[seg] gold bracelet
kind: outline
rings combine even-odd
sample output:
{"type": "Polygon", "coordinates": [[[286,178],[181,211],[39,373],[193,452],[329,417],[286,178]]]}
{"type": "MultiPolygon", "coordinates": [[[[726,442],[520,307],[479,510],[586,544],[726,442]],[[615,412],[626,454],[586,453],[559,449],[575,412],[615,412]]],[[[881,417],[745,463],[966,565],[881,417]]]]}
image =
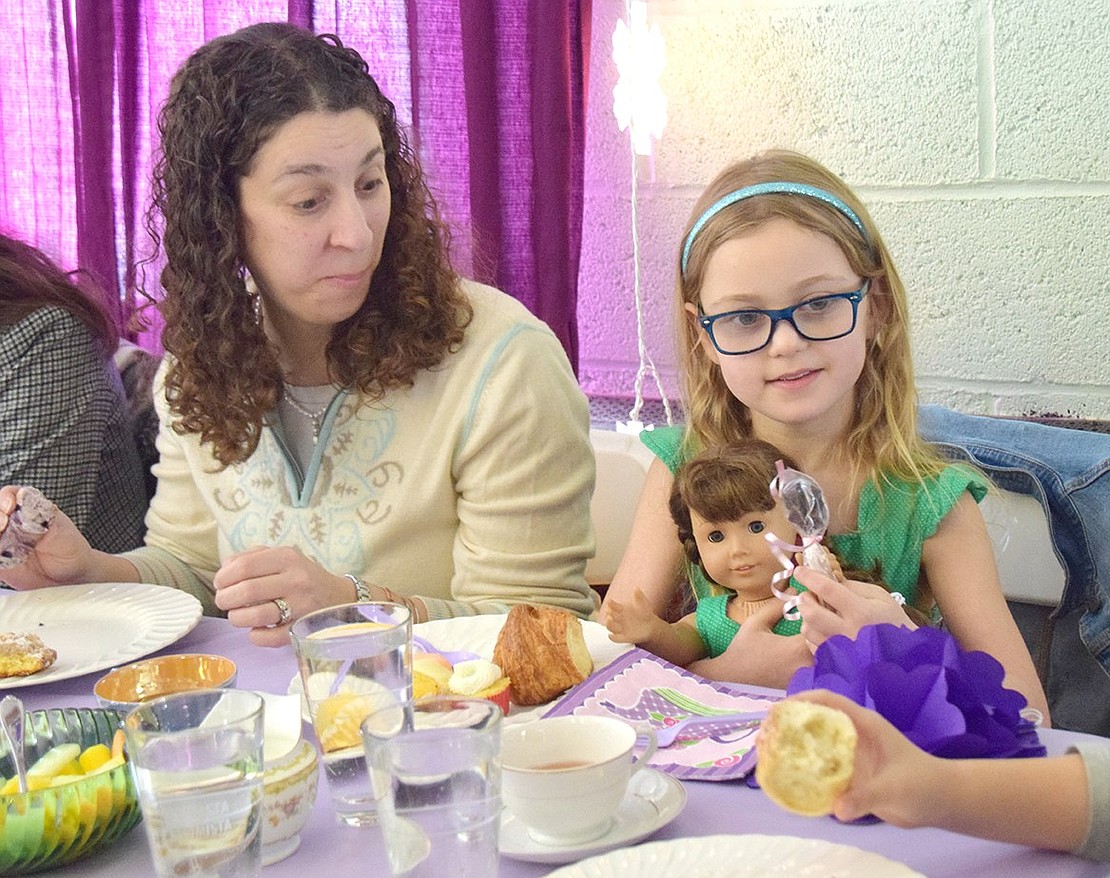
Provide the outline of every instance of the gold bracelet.
{"type": "Polygon", "coordinates": [[[371,602],[373,599],[370,586],[353,573],[342,574],[354,584],[356,591],[356,602],[363,603],[371,602]]]}

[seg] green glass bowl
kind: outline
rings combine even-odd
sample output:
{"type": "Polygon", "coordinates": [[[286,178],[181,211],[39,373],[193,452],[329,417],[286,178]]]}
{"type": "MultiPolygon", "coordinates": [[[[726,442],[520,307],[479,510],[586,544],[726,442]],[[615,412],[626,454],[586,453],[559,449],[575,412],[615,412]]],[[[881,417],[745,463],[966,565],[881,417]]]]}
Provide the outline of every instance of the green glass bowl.
{"type": "MultiPolygon", "coordinates": [[[[0,875],[24,875],[57,867],[74,861],[112,842],[134,827],[141,817],[137,795],[128,765],[124,764],[73,782],[32,792],[0,796],[0,875]]],[[[67,708],[28,712],[25,721],[25,748],[28,767],[54,745],[71,742],[78,743],[82,749],[97,743],[110,745],[121,718],[118,712],[100,709],[67,708]]],[[[9,754],[0,752],[0,773],[11,778],[15,769],[9,754]]]]}

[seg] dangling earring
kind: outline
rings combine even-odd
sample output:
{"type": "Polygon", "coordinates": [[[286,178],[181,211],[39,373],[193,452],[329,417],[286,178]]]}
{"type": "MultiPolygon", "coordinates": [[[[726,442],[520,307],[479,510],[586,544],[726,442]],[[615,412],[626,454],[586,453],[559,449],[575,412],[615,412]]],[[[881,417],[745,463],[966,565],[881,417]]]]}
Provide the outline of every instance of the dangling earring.
{"type": "Polygon", "coordinates": [[[240,276],[243,282],[245,294],[251,299],[252,309],[255,322],[257,325],[261,325],[262,321],[261,298],[260,293],[248,269],[243,265],[240,269],[240,276]]]}

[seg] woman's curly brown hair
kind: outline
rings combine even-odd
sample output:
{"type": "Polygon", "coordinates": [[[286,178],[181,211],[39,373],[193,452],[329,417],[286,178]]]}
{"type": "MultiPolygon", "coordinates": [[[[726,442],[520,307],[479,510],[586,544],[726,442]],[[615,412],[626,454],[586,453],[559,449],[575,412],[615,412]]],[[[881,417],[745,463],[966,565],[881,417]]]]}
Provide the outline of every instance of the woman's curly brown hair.
{"type": "Polygon", "coordinates": [[[172,357],[166,376],[167,395],[178,434],[198,434],[224,466],[245,460],[256,450],[266,415],[277,407],[283,380],[277,357],[254,313],[254,302],[245,287],[239,185],[260,148],[288,121],[303,112],[365,110],[376,119],[382,139],[391,198],[391,213],[381,260],[372,277],[368,298],[356,314],[335,327],[326,355],[333,380],[373,401],[393,389],[411,386],[418,372],[435,366],[460,345],[473,313],[448,259],[448,233],[389,100],[382,93],[361,56],[333,35],[317,36],[290,24],[256,24],[210,41],[192,54],[173,78],[169,97],[158,115],[161,146],[154,173],[152,202],[146,227],[167,258],[162,275],[163,346],[172,357]]]}

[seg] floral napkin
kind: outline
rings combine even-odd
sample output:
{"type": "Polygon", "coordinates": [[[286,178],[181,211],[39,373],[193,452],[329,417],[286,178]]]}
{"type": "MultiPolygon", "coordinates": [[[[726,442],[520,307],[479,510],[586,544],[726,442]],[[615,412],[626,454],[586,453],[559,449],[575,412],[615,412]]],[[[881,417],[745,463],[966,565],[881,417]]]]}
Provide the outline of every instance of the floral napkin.
{"type": "MultiPolygon", "coordinates": [[[[761,692],[757,688],[706,680],[641,649],[634,649],[625,653],[572,689],[545,713],[545,717],[574,714],[613,715],[635,724],[647,724],[663,729],[689,717],[761,711],[782,698],[781,694],[761,692]]],[[[651,767],[679,778],[717,781],[744,778],[755,765],[754,743],[758,727],[748,723],[739,728],[722,724],[703,729],[696,725],[688,726],[674,743],[657,751],[648,761],[651,767]]]]}

